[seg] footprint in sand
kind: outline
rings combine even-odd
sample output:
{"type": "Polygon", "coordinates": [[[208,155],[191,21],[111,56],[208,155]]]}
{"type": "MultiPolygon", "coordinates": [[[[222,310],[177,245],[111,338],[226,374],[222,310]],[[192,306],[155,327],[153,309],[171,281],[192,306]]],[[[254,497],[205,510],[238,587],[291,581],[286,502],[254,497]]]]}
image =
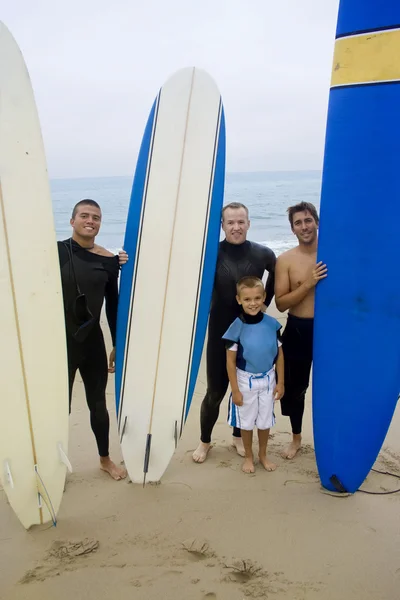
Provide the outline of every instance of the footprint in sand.
{"type": "Polygon", "coordinates": [[[230,460],[223,461],[225,460],[223,460],[218,463],[217,467],[221,468],[227,468],[231,467],[232,463],[232,461],[230,460]]]}
{"type": "Polygon", "coordinates": [[[98,550],[99,544],[98,540],[87,538],[76,542],[62,541],[54,541],[49,551],[45,557],[43,563],[26,572],[20,581],[23,585],[36,581],[43,581],[50,577],[58,576],[64,570],[71,570],[74,566],[74,562],[98,550]]]}
{"type": "Polygon", "coordinates": [[[99,545],[99,541],[94,539],[86,538],[85,539],[77,542],[68,542],[58,541],[54,542],[49,552],[49,556],[62,560],[65,559],[71,559],[90,554],[98,550],[99,545]]]}

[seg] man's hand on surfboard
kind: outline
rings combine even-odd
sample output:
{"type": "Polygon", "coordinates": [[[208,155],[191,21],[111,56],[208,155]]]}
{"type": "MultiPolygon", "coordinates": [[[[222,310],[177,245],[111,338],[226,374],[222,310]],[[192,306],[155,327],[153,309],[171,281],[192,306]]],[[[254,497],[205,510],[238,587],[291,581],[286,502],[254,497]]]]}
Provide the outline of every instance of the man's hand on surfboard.
{"type": "Polygon", "coordinates": [[[122,249],[123,250],[120,250],[118,255],[119,259],[119,265],[122,266],[127,263],[129,258],[127,253],[122,249]]]}
{"type": "Polygon", "coordinates": [[[306,286],[310,289],[316,286],[319,281],[327,277],[327,266],[320,261],[313,267],[309,276],[306,281],[306,286]]]}

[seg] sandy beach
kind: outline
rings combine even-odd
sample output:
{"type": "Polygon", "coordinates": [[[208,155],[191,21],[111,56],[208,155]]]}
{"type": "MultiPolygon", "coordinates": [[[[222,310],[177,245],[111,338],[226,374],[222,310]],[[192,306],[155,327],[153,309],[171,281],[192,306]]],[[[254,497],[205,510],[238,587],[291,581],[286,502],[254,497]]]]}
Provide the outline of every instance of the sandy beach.
{"type": "MultiPolygon", "coordinates": [[[[311,427],[311,394],[308,395],[303,448],[295,460],[289,462],[280,457],[280,452],[290,439],[289,421],[276,410],[277,422],[269,445],[271,458],[279,464],[275,473],[267,473],[258,466],[253,476],[241,473],[241,460],[230,445],[231,433],[226,423],[227,405],[225,400],[214,433],[214,445],[205,464],[196,466],[190,457],[199,440],[199,407],[205,390],[205,366],[203,360],[189,417],[178,449],[161,483],[144,487],[112,480],[98,469],[95,441],[91,429],[80,376],[76,380],[70,424],[70,458],[75,471],[68,476],[57,528],[48,525],[25,531],[8,505],[4,491],[0,490],[0,598],[6,600],[98,600],[107,598],[145,600],[242,600],[246,598],[265,598],[299,600],[398,600],[400,593],[400,494],[381,496],[358,493],[350,497],[335,497],[322,492],[316,470],[311,427]]],[[[400,414],[397,410],[377,463],[377,467],[400,474],[400,414]]],[[[114,460],[121,460],[116,433],[114,398],[114,378],[111,374],[108,386],[108,403],[111,419],[111,449],[114,460]]],[[[400,480],[371,473],[362,488],[373,491],[386,491],[400,487],[400,480]]],[[[286,319],[272,307],[270,312],[284,323],[286,319]]]]}

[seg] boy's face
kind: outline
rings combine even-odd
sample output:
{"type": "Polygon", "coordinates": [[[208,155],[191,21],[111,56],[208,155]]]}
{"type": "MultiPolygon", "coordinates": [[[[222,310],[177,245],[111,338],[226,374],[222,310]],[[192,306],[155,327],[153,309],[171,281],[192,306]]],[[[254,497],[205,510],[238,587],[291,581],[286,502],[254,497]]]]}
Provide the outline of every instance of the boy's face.
{"type": "Polygon", "coordinates": [[[249,288],[245,287],[241,289],[239,294],[236,297],[238,302],[242,307],[245,313],[253,316],[258,314],[262,308],[266,296],[265,291],[261,286],[258,286],[253,288],[249,288]]]}

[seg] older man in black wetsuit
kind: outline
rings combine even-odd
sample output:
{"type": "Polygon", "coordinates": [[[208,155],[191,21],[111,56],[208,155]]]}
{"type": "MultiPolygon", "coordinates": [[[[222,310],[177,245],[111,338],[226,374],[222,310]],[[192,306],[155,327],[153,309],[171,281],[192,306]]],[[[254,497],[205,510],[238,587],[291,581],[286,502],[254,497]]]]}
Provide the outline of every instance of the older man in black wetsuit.
{"type": "MultiPolygon", "coordinates": [[[[272,250],[262,245],[247,240],[247,232],[250,226],[247,206],[235,202],[224,207],[222,213],[222,228],[225,233],[225,239],[220,244],[208,327],[207,360],[207,391],[201,407],[201,442],[193,454],[193,460],[198,463],[204,462],[210,448],[212,430],[218,418],[220,405],[226,393],[229,382],[226,367],[226,350],[223,335],[230,325],[240,313],[240,306],[236,300],[236,282],[244,276],[255,276],[262,279],[264,272],[268,272],[265,303],[268,307],[274,295],[274,278],[276,258],[272,250]]],[[[239,429],[235,428],[233,432],[233,444],[240,455],[244,457],[244,450],[239,429]]]]}
{"type": "MultiPolygon", "coordinates": [[[[106,350],[100,323],[100,315],[104,300],[106,301],[106,312],[114,347],[115,343],[118,297],[118,286],[119,264],[118,257],[95,243],[95,238],[99,231],[101,223],[101,211],[99,206],[94,200],[83,200],[74,207],[70,223],[73,229],[73,237],[58,244],[65,314],[69,380],[70,410],[71,406],[72,389],[76,372],[79,368],[85,388],[86,398],[90,413],[91,426],[96,439],[100,460],[100,468],[117,481],[126,477],[126,471],[116,465],[109,457],[109,418],[106,402],[106,389],[108,372],[114,372],[115,348],[112,350],[108,365],[106,350]]],[[[122,262],[126,262],[128,256],[123,252],[124,256],[122,262]]]]}

